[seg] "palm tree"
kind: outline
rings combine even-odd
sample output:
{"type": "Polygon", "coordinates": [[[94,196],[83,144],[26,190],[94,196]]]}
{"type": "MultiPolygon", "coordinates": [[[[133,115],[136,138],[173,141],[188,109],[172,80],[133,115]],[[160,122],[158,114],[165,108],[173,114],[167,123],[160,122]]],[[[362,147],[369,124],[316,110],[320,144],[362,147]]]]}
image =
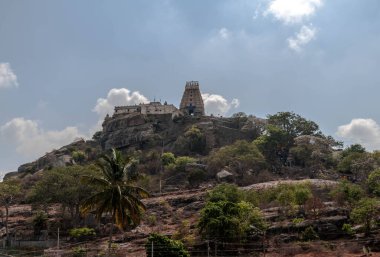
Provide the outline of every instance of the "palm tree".
{"type": "Polygon", "coordinates": [[[131,161],[127,163],[124,161],[120,152],[112,148],[112,152],[111,156],[104,155],[98,163],[98,165],[101,170],[102,174],[100,177],[88,176],[83,177],[84,182],[91,183],[99,188],[97,192],[85,200],[82,204],[81,210],[83,214],[91,212],[95,212],[96,216],[99,221],[104,213],[110,214],[112,219],[109,240],[108,250],[110,255],[113,228],[115,223],[120,229],[124,229],[129,225],[138,225],[141,220],[142,212],[146,209],[140,199],[149,196],[148,192],[139,187],[133,186],[131,177],[128,176],[129,172],[135,165],[135,163],[131,161]]]}

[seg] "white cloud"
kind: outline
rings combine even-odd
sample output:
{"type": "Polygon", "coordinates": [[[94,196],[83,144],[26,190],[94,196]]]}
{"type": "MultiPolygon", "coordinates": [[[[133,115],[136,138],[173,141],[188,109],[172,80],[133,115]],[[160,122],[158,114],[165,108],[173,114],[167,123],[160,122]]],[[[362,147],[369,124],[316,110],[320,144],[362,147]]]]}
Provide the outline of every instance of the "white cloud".
{"type": "Polygon", "coordinates": [[[220,115],[224,115],[230,111],[231,109],[238,108],[240,104],[239,100],[238,99],[234,99],[230,102],[220,95],[214,94],[203,93],[202,96],[204,102],[206,114],[220,115]]]}
{"type": "Polygon", "coordinates": [[[18,87],[18,84],[17,77],[12,70],[9,63],[0,63],[0,89],[3,88],[18,87]]]}
{"type": "Polygon", "coordinates": [[[345,125],[339,126],[337,131],[337,135],[353,143],[357,143],[361,144],[365,147],[370,150],[380,150],[380,126],[377,122],[372,119],[353,119],[350,123],[345,125]]]}
{"type": "Polygon", "coordinates": [[[143,95],[137,91],[132,92],[126,88],[112,88],[108,93],[106,98],[99,98],[96,105],[92,110],[99,115],[99,119],[96,125],[89,130],[91,135],[98,131],[102,129],[102,125],[104,118],[107,114],[112,115],[114,111],[114,107],[117,106],[132,105],[149,102],[148,98],[143,95]]]}
{"type": "Polygon", "coordinates": [[[288,39],[288,47],[297,52],[299,52],[302,50],[302,46],[303,46],[307,44],[316,37],[316,29],[314,28],[315,27],[303,25],[300,30],[295,36],[288,39]]]}
{"type": "Polygon", "coordinates": [[[55,148],[59,148],[74,141],[77,138],[82,136],[76,127],[67,127],[62,130],[58,130],[44,131],[36,121],[23,118],[15,118],[0,127],[0,135],[6,140],[16,145],[16,151],[21,154],[30,158],[35,158],[39,157],[45,153],[54,149],[55,148]]]}
{"type": "Polygon", "coordinates": [[[124,87],[119,89],[115,88],[109,91],[106,98],[99,98],[96,105],[93,110],[103,118],[107,114],[112,114],[115,106],[131,105],[150,102],[144,95],[143,95],[137,91],[132,92],[124,87]]]}
{"type": "Polygon", "coordinates": [[[228,29],[224,28],[221,28],[219,31],[219,36],[223,39],[228,39],[230,37],[230,33],[228,29]]]}
{"type": "Polygon", "coordinates": [[[305,19],[313,15],[319,7],[320,8],[323,4],[323,0],[271,0],[264,14],[265,15],[272,14],[276,19],[288,24],[301,22],[305,19]]]}

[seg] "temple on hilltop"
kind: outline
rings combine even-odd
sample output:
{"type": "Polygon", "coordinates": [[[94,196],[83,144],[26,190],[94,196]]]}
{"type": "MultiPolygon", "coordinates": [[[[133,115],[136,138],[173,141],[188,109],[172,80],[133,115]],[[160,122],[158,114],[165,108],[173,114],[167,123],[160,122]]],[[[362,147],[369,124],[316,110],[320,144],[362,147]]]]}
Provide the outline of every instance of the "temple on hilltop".
{"type": "Polygon", "coordinates": [[[181,110],[184,114],[197,116],[201,116],[205,115],[204,105],[202,97],[200,91],[199,86],[199,82],[197,81],[189,81],[187,82],[186,83],[185,90],[181,101],[180,108],[180,112],[181,110]]]}
{"type": "Polygon", "coordinates": [[[168,103],[161,104],[161,102],[149,102],[151,103],[135,105],[127,106],[116,106],[114,111],[114,115],[138,113],[147,115],[152,114],[152,115],[161,114],[170,114],[174,113],[179,110],[172,104],[166,104],[168,103]]]}
{"type": "MultiPolygon", "coordinates": [[[[119,117],[131,114],[156,115],[165,115],[170,114],[174,117],[175,116],[184,115],[201,116],[205,115],[204,106],[203,100],[201,95],[198,81],[188,81],[185,86],[185,90],[183,94],[179,109],[172,104],[158,102],[142,103],[137,105],[121,106],[115,106],[113,117],[119,117]]],[[[106,120],[110,118],[107,114],[106,120]]]]}

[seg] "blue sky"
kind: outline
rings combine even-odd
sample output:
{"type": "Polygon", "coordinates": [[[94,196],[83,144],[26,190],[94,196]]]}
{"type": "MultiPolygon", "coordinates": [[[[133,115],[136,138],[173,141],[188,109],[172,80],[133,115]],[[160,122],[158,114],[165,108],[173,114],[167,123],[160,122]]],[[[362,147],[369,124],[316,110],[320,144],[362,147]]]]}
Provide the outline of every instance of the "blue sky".
{"type": "Polygon", "coordinates": [[[97,129],[105,114],[111,111],[114,104],[126,104],[158,99],[178,105],[186,80],[199,80],[208,113],[227,115],[239,111],[262,117],[280,111],[293,111],[317,122],[324,132],[348,143],[355,142],[361,143],[371,150],[380,149],[380,109],[377,104],[380,93],[380,0],[202,0],[100,1],[0,0],[0,172],[16,170],[19,164],[33,160],[46,152],[70,142],[79,136],[87,136],[97,129]]]}

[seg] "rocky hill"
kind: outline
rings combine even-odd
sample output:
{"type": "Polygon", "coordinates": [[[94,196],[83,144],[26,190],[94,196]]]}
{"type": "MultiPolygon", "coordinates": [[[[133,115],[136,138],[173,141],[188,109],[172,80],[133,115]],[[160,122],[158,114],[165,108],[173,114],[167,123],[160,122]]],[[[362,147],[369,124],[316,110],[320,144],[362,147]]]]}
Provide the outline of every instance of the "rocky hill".
{"type": "Polygon", "coordinates": [[[151,193],[151,197],[143,200],[147,208],[141,224],[129,224],[124,231],[115,231],[115,256],[144,256],[144,249],[147,238],[153,231],[183,241],[192,256],[208,256],[207,249],[213,249],[212,256],[326,256],[362,256],[363,250],[379,251],[379,216],[380,206],[377,201],[380,175],[380,155],[376,152],[370,153],[358,144],[342,150],[335,150],[340,143],[322,133],[316,124],[293,113],[280,113],[270,116],[266,120],[239,114],[229,118],[220,117],[164,114],[120,113],[105,119],[102,131],[97,132],[91,141],[82,139],[47,154],[35,161],[21,166],[16,174],[8,174],[4,185],[9,188],[16,185],[22,186],[16,200],[11,208],[9,221],[10,233],[2,230],[0,236],[13,235],[25,241],[46,236],[54,240],[58,226],[64,239],[62,250],[72,257],[78,249],[87,251],[87,256],[100,256],[107,247],[106,243],[110,230],[110,217],[105,213],[97,223],[92,214],[83,216],[79,209],[90,194],[99,190],[94,183],[83,183],[83,175],[100,176],[100,171],[92,164],[104,154],[109,154],[112,147],[122,151],[114,154],[124,159],[120,163],[126,179],[131,179],[133,184],[144,188],[151,193]],[[200,225],[203,215],[210,210],[216,210],[209,212],[222,228],[205,234],[200,225]],[[71,229],[78,229],[89,227],[97,233],[89,241],[81,242],[68,234],[71,229]],[[223,222],[228,218],[229,225],[247,223],[245,228],[238,226],[226,227],[223,222]],[[34,225],[44,212],[48,217],[38,226],[34,225]],[[217,233],[234,228],[233,236],[217,233]],[[216,196],[213,203],[208,196],[215,190],[216,196]],[[363,217],[369,212],[369,224],[363,217]],[[350,178],[351,182],[346,179],[338,182],[339,178],[350,178]],[[212,241],[206,240],[216,234],[212,241]],[[225,186],[225,191],[216,191],[225,186]],[[231,183],[219,185],[222,181],[231,183]]]}
{"type": "Polygon", "coordinates": [[[103,124],[103,130],[96,133],[92,140],[80,139],[57,150],[52,151],[39,158],[33,162],[24,164],[19,167],[17,172],[13,172],[6,175],[5,178],[57,167],[61,167],[78,163],[74,156],[77,151],[85,154],[79,164],[85,164],[91,162],[109,149],[114,148],[125,151],[136,150],[146,150],[163,147],[165,151],[171,151],[181,154],[181,149],[177,149],[176,145],[182,138],[188,129],[194,126],[200,129],[205,136],[205,147],[206,151],[226,145],[230,144],[239,139],[251,140],[257,137],[265,123],[264,119],[257,118],[253,116],[243,118],[239,117],[233,118],[227,118],[207,116],[196,117],[192,116],[188,116],[174,117],[170,114],[164,115],[147,115],[136,113],[137,114],[121,115],[110,118],[106,118],[103,124]]]}

